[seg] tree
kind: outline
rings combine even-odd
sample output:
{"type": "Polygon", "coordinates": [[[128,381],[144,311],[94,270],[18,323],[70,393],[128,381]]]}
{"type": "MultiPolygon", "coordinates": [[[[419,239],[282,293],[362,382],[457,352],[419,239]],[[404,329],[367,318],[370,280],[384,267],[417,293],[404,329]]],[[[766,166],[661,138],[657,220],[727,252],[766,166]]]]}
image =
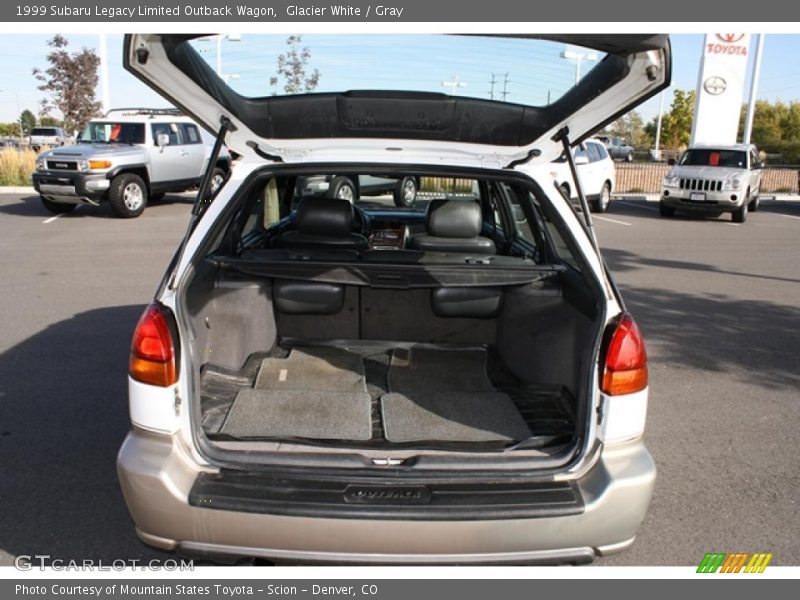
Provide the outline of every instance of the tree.
{"type": "Polygon", "coordinates": [[[277,88],[281,80],[284,94],[310,93],[319,85],[320,73],[316,68],[307,75],[307,69],[311,54],[309,48],[301,45],[302,41],[302,35],[293,35],[288,37],[286,42],[288,49],[285,53],[281,53],[277,59],[277,74],[270,78],[270,84],[273,88],[273,95],[277,95],[277,88]]]}
{"type": "Polygon", "coordinates": [[[51,127],[64,127],[64,123],[60,120],[51,116],[42,116],[39,120],[40,126],[51,127]]]}
{"type": "Polygon", "coordinates": [[[609,126],[608,130],[612,135],[626,139],[630,144],[636,148],[648,147],[650,144],[650,140],[645,129],[642,117],[639,113],[634,110],[627,113],[615,121],[609,126]]]}
{"type": "Polygon", "coordinates": [[[23,135],[29,135],[31,131],[36,125],[36,117],[30,110],[26,109],[22,111],[18,121],[22,124],[23,135]]]}
{"type": "MultiPolygon", "coordinates": [[[[676,89],[673,96],[673,100],[669,111],[662,116],[662,122],[660,142],[660,148],[678,150],[687,147],[691,138],[691,132],[694,113],[695,97],[695,91],[676,89]]],[[[648,136],[655,138],[657,116],[644,129],[648,136]]]]}
{"type": "Polygon", "coordinates": [[[43,71],[37,68],[33,69],[33,75],[41,84],[37,88],[50,96],[42,101],[40,115],[45,116],[55,109],[62,113],[65,129],[71,132],[82,129],[91,118],[99,114],[101,104],[95,98],[95,90],[98,83],[98,71],[100,60],[94,50],[85,48],[78,52],[67,52],[69,41],[58,33],[46,43],[53,49],[47,56],[49,67],[43,71]]]}

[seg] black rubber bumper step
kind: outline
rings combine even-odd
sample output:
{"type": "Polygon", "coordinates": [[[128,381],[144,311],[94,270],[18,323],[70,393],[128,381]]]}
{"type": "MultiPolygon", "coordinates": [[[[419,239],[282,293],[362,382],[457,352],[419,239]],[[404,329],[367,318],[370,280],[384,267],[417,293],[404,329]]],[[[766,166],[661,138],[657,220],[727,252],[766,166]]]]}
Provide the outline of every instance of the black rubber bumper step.
{"type": "Polygon", "coordinates": [[[327,518],[425,520],[484,520],[551,517],[579,514],[585,509],[578,487],[571,482],[490,483],[400,483],[361,479],[348,481],[343,478],[297,477],[288,478],[271,476],[263,473],[223,470],[216,474],[199,474],[188,497],[191,505],[211,509],[252,513],[327,518]]]}

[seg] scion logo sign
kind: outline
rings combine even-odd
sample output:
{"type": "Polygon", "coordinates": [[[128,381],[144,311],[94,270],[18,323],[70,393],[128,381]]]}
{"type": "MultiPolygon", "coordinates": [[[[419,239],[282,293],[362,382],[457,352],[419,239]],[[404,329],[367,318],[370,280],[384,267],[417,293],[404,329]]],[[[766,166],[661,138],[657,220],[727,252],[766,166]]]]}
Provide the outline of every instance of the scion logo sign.
{"type": "Polygon", "coordinates": [[[746,34],[722,33],[716,33],[716,37],[719,41],[715,43],[711,42],[706,44],[706,50],[708,54],[721,54],[743,56],[747,56],[747,44],[739,44],[744,38],[746,34]]]}
{"type": "Polygon", "coordinates": [[[716,76],[713,76],[708,78],[704,81],[703,86],[704,90],[708,93],[715,96],[722,94],[727,88],[727,84],[724,78],[716,76]]]}
{"type": "Polygon", "coordinates": [[[344,498],[347,503],[393,504],[426,504],[430,502],[431,496],[429,488],[422,486],[348,486],[344,493],[344,498]]]}

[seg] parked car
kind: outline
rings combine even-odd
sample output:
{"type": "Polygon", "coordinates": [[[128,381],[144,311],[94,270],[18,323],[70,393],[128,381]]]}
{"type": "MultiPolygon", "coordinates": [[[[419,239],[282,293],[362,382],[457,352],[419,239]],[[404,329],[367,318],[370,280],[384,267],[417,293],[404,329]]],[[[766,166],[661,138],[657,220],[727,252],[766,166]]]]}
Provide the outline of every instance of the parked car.
{"type": "MultiPolygon", "coordinates": [[[[218,77],[188,35],[127,34],[123,62],[126,69],[195,116],[242,156],[213,202],[197,204],[186,238],[134,332],[129,365],[130,431],[118,453],[118,478],[138,535],[151,546],[210,557],[260,557],[275,561],[402,563],[579,563],[630,547],[647,510],[655,479],[655,465],[643,441],[648,392],[647,358],[642,337],[604,265],[585,214],[577,214],[553,182],[551,161],[614,115],[630,109],[669,86],[670,52],[668,36],[561,36],[556,40],[516,39],[536,57],[567,42],[607,53],[596,68],[549,106],[536,107],[433,93],[370,90],[282,96],[244,96],[218,77]],[[444,193],[409,211],[321,196],[297,198],[297,178],[388,174],[459,182],[460,195],[444,193]]],[[[430,42],[443,50],[429,58],[449,59],[446,44],[470,42],[439,35],[430,42]]],[[[381,45],[388,52],[406,41],[388,35],[381,45]]],[[[350,51],[348,36],[327,41],[333,57],[338,42],[350,51]]]]}
{"type": "Polygon", "coordinates": [[[607,136],[601,135],[596,138],[603,143],[611,157],[616,160],[623,160],[627,162],[632,162],[634,158],[634,148],[625,139],[614,136],[607,136]]]}
{"type": "Polygon", "coordinates": [[[31,131],[29,139],[29,144],[32,149],[37,152],[43,147],[57,147],[62,146],[68,141],[69,137],[63,128],[57,127],[34,127],[31,131]]]}
{"type": "MultiPolygon", "coordinates": [[[[598,139],[588,139],[573,151],[574,160],[581,182],[581,186],[588,201],[591,211],[602,213],[607,211],[611,200],[611,194],[615,187],[615,166],[604,146],[598,139]]],[[[552,172],[557,184],[568,198],[577,199],[577,189],[566,158],[564,154],[552,163],[552,172]]]]}
{"type": "MultiPolygon", "coordinates": [[[[210,158],[213,141],[194,121],[173,110],[135,108],[109,111],[103,118],[93,119],[82,132],[78,144],[49,150],[37,157],[36,170],[31,178],[45,208],[55,214],[71,212],[78,204],[96,205],[107,200],[115,215],[124,218],[138,217],[144,210],[148,201],[160,199],[165,193],[190,190],[197,186],[210,158]]],[[[215,161],[210,190],[213,194],[222,185],[230,170],[231,156],[225,149],[215,161]]]]}
{"type": "Polygon", "coordinates": [[[730,212],[733,222],[742,223],[746,221],[748,211],[757,211],[759,207],[759,196],[763,164],[760,160],[757,148],[753,145],[736,144],[732,145],[698,145],[688,148],[677,161],[671,160],[672,167],[663,180],[660,202],[660,214],[669,218],[679,209],[713,215],[730,212]]]}
{"type": "Polygon", "coordinates": [[[394,203],[397,207],[406,208],[413,206],[420,186],[420,181],[418,177],[403,176],[397,177],[362,175],[349,176],[332,174],[333,175],[304,178],[300,183],[305,192],[311,194],[323,194],[336,198],[345,199],[351,202],[365,196],[392,195],[394,203]]]}

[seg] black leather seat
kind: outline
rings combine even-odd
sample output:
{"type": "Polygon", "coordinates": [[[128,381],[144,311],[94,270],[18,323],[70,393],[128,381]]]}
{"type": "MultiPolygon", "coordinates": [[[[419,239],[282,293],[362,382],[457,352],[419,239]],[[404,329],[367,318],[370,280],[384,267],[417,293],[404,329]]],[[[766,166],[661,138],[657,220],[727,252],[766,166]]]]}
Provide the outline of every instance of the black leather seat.
{"type": "Polygon", "coordinates": [[[481,236],[482,218],[480,205],[476,202],[471,201],[438,199],[432,201],[428,207],[426,218],[426,234],[418,234],[411,237],[408,243],[409,248],[427,252],[442,252],[476,254],[496,254],[495,244],[491,239],[481,236]]]}
{"type": "Polygon", "coordinates": [[[296,230],[286,232],[280,235],[278,242],[278,247],[297,249],[328,249],[361,251],[367,248],[368,244],[367,240],[364,236],[352,232],[352,227],[354,215],[352,204],[345,199],[312,198],[304,198],[298,206],[295,221],[296,230]]]}

